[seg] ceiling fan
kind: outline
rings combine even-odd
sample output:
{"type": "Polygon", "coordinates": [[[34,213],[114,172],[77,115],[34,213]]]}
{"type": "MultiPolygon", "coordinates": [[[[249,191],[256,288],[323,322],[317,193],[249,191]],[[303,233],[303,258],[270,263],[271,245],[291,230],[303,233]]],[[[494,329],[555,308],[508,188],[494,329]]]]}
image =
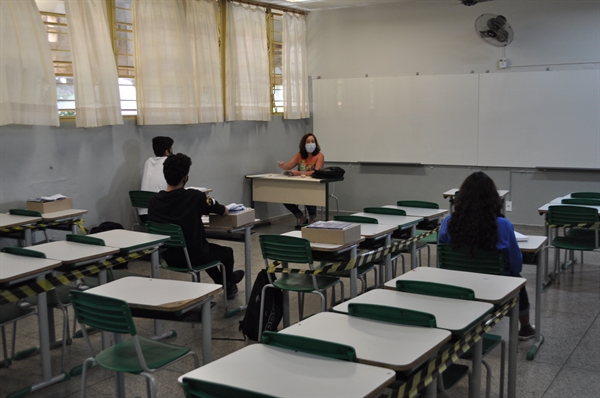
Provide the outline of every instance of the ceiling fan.
{"type": "Polygon", "coordinates": [[[468,6],[472,6],[477,4],[480,3],[486,2],[489,1],[493,1],[491,0],[460,0],[462,5],[468,6]]]}

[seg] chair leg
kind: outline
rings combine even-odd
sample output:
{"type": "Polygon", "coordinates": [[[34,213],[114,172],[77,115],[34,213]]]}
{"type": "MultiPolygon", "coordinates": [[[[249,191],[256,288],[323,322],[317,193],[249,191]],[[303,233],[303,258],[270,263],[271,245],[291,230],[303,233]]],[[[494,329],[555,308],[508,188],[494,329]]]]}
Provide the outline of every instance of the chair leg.
{"type": "Polygon", "coordinates": [[[91,368],[91,366],[88,366],[88,363],[92,363],[92,367],[96,363],[95,358],[91,357],[85,360],[82,367],[81,396],[83,398],[85,398],[86,394],[86,384],[87,374],[88,368],[91,368]]]}
{"type": "Polygon", "coordinates": [[[303,292],[299,292],[298,295],[298,305],[299,321],[302,321],[304,318],[303,314],[304,304],[304,300],[305,296],[303,292]]]}
{"type": "Polygon", "coordinates": [[[501,362],[500,377],[499,398],[503,398],[504,386],[505,367],[506,353],[506,342],[503,340],[501,340],[501,362]]]}
{"type": "Polygon", "coordinates": [[[482,359],[482,363],[486,369],[486,395],[485,393],[486,398],[490,398],[491,388],[491,369],[487,361],[483,360],[482,359]]]}
{"type": "Polygon", "coordinates": [[[157,396],[157,384],[156,380],[151,374],[146,372],[139,373],[146,378],[147,383],[147,390],[148,396],[152,398],[156,398],[157,396]]]}
{"type": "Polygon", "coordinates": [[[264,300],[266,289],[270,287],[273,287],[273,285],[268,284],[262,287],[261,293],[260,310],[259,316],[258,333],[257,335],[258,339],[257,339],[260,343],[261,339],[263,330],[262,329],[263,320],[264,306],[264,300]]]}

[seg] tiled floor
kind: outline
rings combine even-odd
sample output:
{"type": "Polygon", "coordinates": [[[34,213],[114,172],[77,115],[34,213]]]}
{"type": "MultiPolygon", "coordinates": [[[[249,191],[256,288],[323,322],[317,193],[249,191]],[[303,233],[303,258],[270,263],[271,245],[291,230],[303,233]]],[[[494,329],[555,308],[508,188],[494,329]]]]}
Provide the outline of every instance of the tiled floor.
{"type": "MultiPolygon", "coordinates": [[[[584,254],[584,264],[577,263],[572,274],[570,269],[562,275],[560,285],[553,284],[543,291],[542,330],[545,342],[532,362],[525,359],[531,341],[519,343],[517,397],[599,397],[600,391],[600,252],[584,254]]],[[[217,359],[243,347],[251,342],[244,340],[238,329],[243,312],[231,318],[224,318],[223,302],[219,298],[212,311],[213,323],[213,358],[217,359]]],[[[10,368],[0,368],[0,393],[2,397],[40,381],[41,373],[38,355],[13,363],[10,368]]],[[[180,375],[192,369],[193,363],[190,358],[157,373],[159,397],[184,396],[176,380],[180,375]]],[[[201,326],[187,323],[165,322],[165,327],[176,330],[178,335],[169,341],[177,344],[189,346],[202,358],[201,326]]],[[[114,378],[111,373],[97,367],[91,370],[88,379],[87,397],[114,397],[114,378]]],[[[77,376],[66,381],[26,395],[32,397],[75,397],[80,395],[81,377],[77,376]]],[[[288,219],[273,225],[257,228],[252,237],[252,254],[253,276],[263,267],[258,240],[258,234],[287,232],[293,223],[288,219]]],[[[18,324],[17,351],[37,344],[37,319],[32,316],[18,324]]],[[[82,339],[74,339],[73,344],[67,347],[66,370],[81,364],[88,355],[82,339]]],[[[126,375],[125,381],[128,397],[146,396],[143,377],[126,375]]],[[[536,266],[525,264],[522,276],[527,278],[529,295],[532,306],[531,317],[534,318],[536,266]]],[[[500,356],[498,349],[486,358],[492,368],[492,397],[497,397],[500,356]]],[[[218,241],[235,249],[237,269],[244,269],[243,241],[218,241]]],[[[140,335],[152,335],[152,320],[136,319],[140,335]]],[[[142,261],[130,262],[130,271],[149,275],[149,263],[142,261]]],[[[467,397],[467,383],[463,381],[448,392],[450,397],[467,397]]],[[[53,373],[58,373],[61,365],[61,349],[53,349],[52,354],[53,373]]],[[[543,228],[516,226],[519,232],[532,235],[543,235],[543,228]]],[[[503,319],[492,332],[508,337],[508,319],[503,319]]],[[[242,282],[238,296],[228,304],[232,307],[243,304],[245,294],[242,282]]],[[[161,270],[163,278],[189,280],[186,276],[161,270]]],[[[317,308],[318,301],[309,295],[307,299],[307,314],[317,308]]],[[[56,312],[57,334],[61,331],[61,316],[56,312]]],[[[297,321],[296,307],[292,301],[292,323],[297,321]]],[[[95,345],[99,346],[100,334],[92,335],[95,345]]]]}

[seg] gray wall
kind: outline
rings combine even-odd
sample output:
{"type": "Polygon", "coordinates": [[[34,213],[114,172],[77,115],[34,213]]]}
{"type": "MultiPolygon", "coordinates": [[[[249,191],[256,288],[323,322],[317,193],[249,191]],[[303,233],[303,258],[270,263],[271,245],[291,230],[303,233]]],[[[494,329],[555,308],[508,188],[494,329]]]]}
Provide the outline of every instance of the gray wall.
{"type": "MultiPolygon", "coordinates": [[[[522,72],[526,71],[600,69],[600,1],[506,1],[489,2],[467,7],[447,2],[423,1],[310,12],[307,22],[308,29],[309,73],[313,79],[373,77],[450,74],[522,72]],[[475,34],[474,21],[483,13],[503,14],[514,29],[514,41],[504,49],[510,68],[502,71],[497,68],[497,61],[503,57],[503,49],[486,44],[475,34]]],[[[373,165],[353,163],[338,163],[347,170],[345,182],[336,184],[335,190],[342,210],[359,210],[366,206],[389,204],[401,199],[418,199],[436,202],[443,207],[449,206],[442,196],[443,191],[459,187],[466,176],[482,168],[437,165],[420,167],[373,165]]],[[[509,189],[514,210],[506,215],[513,223],[543,225],[543,219],[537,213],[537,208],[555,197],[574,191],[600,191],[600,172],[551,171],[517,168],[483,168],[495,181],[499,189],[509,189]]],[[[600,146],[600,142],[590,142],[589,145],[600,146]]],[[[575,152],[564,156],[578,156],[575,152]]]]}

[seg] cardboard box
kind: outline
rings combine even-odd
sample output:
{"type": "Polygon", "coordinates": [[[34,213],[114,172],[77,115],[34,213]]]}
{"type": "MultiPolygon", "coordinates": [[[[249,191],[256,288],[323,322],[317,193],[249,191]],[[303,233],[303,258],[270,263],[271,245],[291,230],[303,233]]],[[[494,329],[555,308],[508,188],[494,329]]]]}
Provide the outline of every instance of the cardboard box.
{"type": "Polygon", "coordinates": [[[72,199],[67,197],[63,199],[54,201],[46,202],[42,202],[26,201],[26,207],[28,210],[37,211],[43,214],[46,213],[50,213],[64,210],[68,210],[73,208],[73,204],[72,199]]]}
{"type": "Polygon", "coordinates": [[[223,216],[214,214],[209,214],[209,226],[228,227],[238,227],[255,221],[255,209],[246,209],[246,210],[232,214],[227,215],[223,216]]]}
{"type": "MultiPolygon", "coordinates": [[[[360,240],[361,236],[360,224],[342,223],[336,222],[339,224],[348,224],[342,228],[336,228],[318,227],[320,228],[313,227],[317,223],[302,228],[302,237],[309,240],[310,242],[319,243],[337,244],[341,245],[360,240]]],[[[325,226],[327,222],[320,224],[325,226]]]]}

